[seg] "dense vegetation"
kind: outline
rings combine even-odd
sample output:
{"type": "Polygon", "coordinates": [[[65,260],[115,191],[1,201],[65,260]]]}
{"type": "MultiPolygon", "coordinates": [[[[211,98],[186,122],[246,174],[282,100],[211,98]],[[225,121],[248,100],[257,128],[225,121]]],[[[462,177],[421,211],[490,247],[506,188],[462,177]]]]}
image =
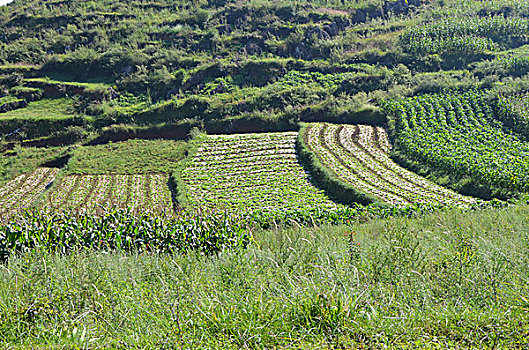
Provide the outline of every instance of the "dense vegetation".
{"type": "MultiPolygon", "coordinates": [[[[0,269],[0,344],[30,347],[35,344],[47,347],[90,347],[96,344],[113,348],[256,348],[422,348],[515,348],[524,346],[529,326],[527,310],[528,277],[529,207],[523,205],[503,210],[489,210],[464,214],[457,212],[431,215],[420,219],[403,219],[374,222],[364,225],[311,228],[277,229],[255,233],[247,249],[231,249],[209,257],[197,253],[179,254],[127,253],[123,251],[112,254],[77,251],[69,255],[48,253],[39,249],[19,255],[0,269]]],[[[87,237],[87,244],[100,247],[99,243],[87,237]]],[[[119,222],[117,229],[126,228],[127,222],[119,222]]]]}
{"type": "MultiPolygon", "coordinates": [[[[460,178],[469,177],[475,184],[480,184],[489,190],[479,194],[486,196],[498,191],[528,191],[529,185],[527,156],[529,149],[529,144],[517,131],[525,131],[514,123],[509,130],[497,119],[508,112],[495,111],[494,105],[481,94],[473,92],[460,94],[424,95],[405,100],[387,103],[385,108],[394,126],[395,148],[412,160],[460,178]]],[[[495,109],[502,109],[501,105],[495,109]]]]}
{"type": "MultiPolygon", "coordinates": [[[[350,2],[332,1],[281,1],[273,2],[201,1],[121,2],[35,1],[18,0],[0,10],[0,95],[6,110],[15,109],[0,119],[0,137],[17,140],[20,136],[10,134],[20,128],[24,139],[49,136],[48,142],[58,142],[56,134],[65,127],[81,127],[91,132],[101,133],[105,127],[127,123],[129,132],[139,126],[158,128],[144,134],[165,136],[184,137],[191,126],[198,126],[210,132],[283,131],[296,129],[299,121],[330,121],[382,124],[386,121],[378,106],[383,99],[442,91],[446,88],[469,89],[479,87],[491,88],[499,92],[519,92],[527,86],[527,2],[485,1],[380,1],[370,0],[350,2]],[[62,108],[56,114],[61,123],[50,124],[30,113],[23,118],[11,113],[20,108],[31,108],[37,99],[62,97],[71,100],[67,114],[62,108]]],[[[79,141],[70,134],[58,138],[63,143],[79,141]]]]}

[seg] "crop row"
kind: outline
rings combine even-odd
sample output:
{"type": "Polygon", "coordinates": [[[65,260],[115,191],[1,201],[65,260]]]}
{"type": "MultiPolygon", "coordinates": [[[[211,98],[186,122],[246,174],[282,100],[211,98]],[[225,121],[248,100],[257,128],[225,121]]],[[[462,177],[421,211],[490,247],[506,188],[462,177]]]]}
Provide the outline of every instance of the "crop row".
{"type": "Polygon", "coordinates": [[[53,181],[58,173],[58,169],[50,168],[39,168],[32,173],[21,175],[7,183],[4,187],[0,188],[0,219],[5,219],[10,217],[24,209],[30,207],[35,201],[46,189],[53,181]]]}
{"type": "Polygon", "coordinates": [[[396,147],[410,158],[427,164],[432,168],[462,177],[470,177],[479,183],[510,191],[529,191],[529,143],[517,134],[515,125],[513,131],[509,130],[499,120],[504,119],[495,112],[492,103],[485,100],[481,93],[468,92],[463,94],[449,94],[427,95],[385,103],[384,109],[395,124],[396,147]]]}
{"type": "Polygon", "coordinates": [[[325,194],[310,183],[308,175],[298,161],[295,149],[297,133],[293,132],[280,133],[210,136],[203,143],[187,168],[182,171],[181,177],[186,187],[188,204],[193,208],[200,208],[209,211],[246,212],[259,209],[267,211],[282,210],[301,210],[314,207],[331,208],[338,207],[325,194]]]}
{"type": "MultiPolygon", "coordinates": [[[[64,253],[74,249],[87,248],[105,251],[121,250],[139,252],[186,252],[194,248],[208,255],[232,247],[245,247],[252,239],[252,228],[257,227],[266,229],[278,224],[291,225],[309,225],[334,224],[349,225],[376,218],[386,218],[394,216],[413,217],[444,208],[429,206],[414,206],[395,208],[373,204],[366,206],[354,204],[349,207],[324,208],[318,207],[301,210],[278,210],[274,212],[258,210],[240,215],[211,214],[205,213],[198,214],[181,211],[170,217],[166,218],[152,212],[132,213],[127,210],[110,209],[102,211],[100,215],[77,211],[53,212],[49,213],[36,210],[24,212],[0,224],[0,264],[14,254],[29,251],[35,248],[64,253]]],[[[503,207],[506,203],[490,201],[487,205],[497,205],[503,207]]]]}
{"type": "Polygon", "coordinates": [[[394,177],[400,180],[398,185],[404,188],[407,188],[428,198],[434,203],[454,205],[475,203],[475,199],[468,197],[462,196],[450,190],[440,186],[414,173],[403,168],[393,161],[389,156],[390,146],[387,134],[384,129],[361,125],[356,127],[358,136],[356,142],[354,136],[345,139],[344,143],[348,149],[358,155],[365,154],[369,156],[365,158],[366,163],[371,163],[372,168],[376,168],[377,172],[383,173],[390,178],[394,177]]]}
{"type": "Polygon", "coordinates": [[[134,212],[151,211],[161,213],[170,213],[172,209],[172,202],[171,195],[168,185],[168,176],[164,174],[146,174],[142,175],[73,175],[64,177],[61,182],[50,193],[45,204],[47,208],[57,211],[65,210],[85,211],[95,213],[109,207],[116,208],[126,208],[134,212]]]}
{"type": "Polygon", "coordinates": [[[426,24],[408,29],[401,35],[400,42],[406,51],[416,54],[439,54],[443,53],[452,54],[477,54],[498,48],[516,47],[529,43],[529,19],[507,18],[501,16],[476,18],[462,17],[445,18],[440,21],[426,24]]]}
{"type": "Polygon", "coordinates": [[[335,125],[318,123],[308,127],[306,138],[308,147],[316,154],[322,164],[333,172],[341,180],[359,191],[378,198],[384,202],[396,205],[422,204],[444,206],[469,206],[475,200],[460,195],[437,185],[411,172],[404,169],[391,160],[389,156],[389,143],[387,135],[383,129],[362,125],[335,125]]]}

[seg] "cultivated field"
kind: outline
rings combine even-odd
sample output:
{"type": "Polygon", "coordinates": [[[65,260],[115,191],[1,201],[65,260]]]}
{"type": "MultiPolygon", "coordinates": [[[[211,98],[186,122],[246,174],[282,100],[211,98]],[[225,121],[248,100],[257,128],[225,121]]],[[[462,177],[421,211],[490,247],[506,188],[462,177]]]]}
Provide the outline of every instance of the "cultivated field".
{"type": "Polygon", "coordinates": [[[308,126],[305,132],[305,142],[310,149],[319,159],[322,164],[333,172],[341,180],[359,191],[378,198],[384,202],[397,205],[420,204],[468,206],[476,201],[471,198],[462,196],[454,192],[433,183],[401,167],[389,158],[390,144],[384,128],[362,125],[343,125],[316,123],[308,126]]]}
{"type": "Polygon", "coordinates": [[[514,115],[510,129],[499,120],[504,119],[480,93],[468,92],[460,94],[425,95],[386,103],[386,111],[395,121],[396,147],[410,158],[447,173],[470,177],[478,183],[512,191],[529,191],[529,163],[527,159],[529,152],[529,143],[523,133],[524,121],[514,115]]]}
{"type": "Polygon", "coordinates": [[[18,176],[4,186],[0,188],[0,219],[8,218],[20,211],[31,206],[34,201],[39,197],[54,180],[59,171],[58,169],[50,168],[39,168],[33,172],[18,176]]]}
{"type": "Polygon", "coordinates": [[[337,206],[324,193],[309,182],[309,176],[298,162],[295,146],[297,133],[293,132],[279,133],[249,134],[214,136],[208,137],[201,146],[187,168],[182,171],[181,177],[186,187],[188,205],[193,208],[197,208],[214,211],[243,212],[254,210],[272,210],[306,209],[316,207],[331,208],[337,206]]]}
{"type": "Polygon", "coordinates": [[[142,213],[148,211],[167,214],[172,213],[173,209],[171,194],[168,185],[169,176],[165,174],[146,174],[142,175],[75,175],[65,176],[60,183],[56,185],[48,196],[44,204],[44,208],[52,209],[56,211],[67,210],[84,211],[94,213],[99,213],[105,208],[123,208],[135,213],[142,213]]]}

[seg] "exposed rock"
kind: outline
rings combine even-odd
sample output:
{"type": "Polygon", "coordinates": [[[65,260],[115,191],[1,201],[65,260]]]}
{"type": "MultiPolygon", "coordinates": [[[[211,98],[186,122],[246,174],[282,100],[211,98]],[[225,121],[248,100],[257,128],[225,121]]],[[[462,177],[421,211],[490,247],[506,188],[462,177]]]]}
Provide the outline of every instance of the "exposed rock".
{"type": "Polygon", "coordinates": [[[309,31],[307,37],[308,38],[312,37],[314,34],[318,39],[323,40],[327,40],[331,38],[330,34],[321,28],[317,27],[309,31]]]}
{"type": "Polygon", "coordinates": [[[263,51],[261,47],[258,45],[254,43],[248,43],[245,48],[246,48],[246,52],[250,55],[253,55],[257,56],[261,55],[263,51]]]}
{"type": "Polygon", "coordinates": [[[323,26],[323,30],[328,33],[331,37],[333,37],[339,34],[339,30],[337,24],[333,22],[334,23],[327,24],[323,26]]]}

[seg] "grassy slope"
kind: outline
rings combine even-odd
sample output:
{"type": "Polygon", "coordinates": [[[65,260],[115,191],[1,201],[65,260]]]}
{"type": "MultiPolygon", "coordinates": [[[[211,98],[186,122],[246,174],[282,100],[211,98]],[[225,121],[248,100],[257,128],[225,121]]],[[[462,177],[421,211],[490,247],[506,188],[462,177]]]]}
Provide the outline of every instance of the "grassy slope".
{"type": "Polygon", "coordinates": [[[3,186],[7,182],[15,177],[24,173],[32,171],[37,167],[61,154],[65,149],[65,147],[53,147],[51,148],[19,148],[15,150],[15,152],[9,155],[4,154],[0,156],[0,186],[3,186]]]}
{"type": "Polygon", "coordinates": [[[63,98],[56,99],[48,99],[32,102],[25,108],[14,110],[6,113],[0,114],[0,119],[60,119],[71,118],[72,116],[71,110],[73,106],[73,102],[71,99],[63,98]]]}
{"type": "Polygon", "coordinates": [[[64,85],[68,86],[84,88],[89,91],[103,91],[111,87],[112,85],[100,82],[80,82],[70,81],[67,79],[63,79],[59,76],[54,76],[55,79],[50,79],[49,77],[41,78],[34,78],[26,79],[25,82],[30,82],[45,83],[53,85],[64,85]]]}
{"type": "Polygon", "coordinates": [[[172,173],[176,167],[178,162],[185,156],[185,151],[187,147],[186,143],[182,141],[160,140],[128,140],[130,141],[93,146],[86,146],[77,148],[73,153],[73,155],[68,164],[67,173],[74,174],[130,174],[153,173],[172,173]]]}
{"type": "Polygon", "coordinates": [[[155,255],[101,254],[85,251],[66,256],[32,252],[11,260],[0,272],[0,345],[60,345],[78,347],[100,345],[115,347],[234,348],[260,348],[287,347],[291,348],[378,347],[512,347],[526,343],[529,326],[528,303],[529,273],[527,269],[529,237],[529,206],[521,205],[504,210],[489,210],[464,214],[457,211],[431,215],[420,219],[397,219],[373,222],[356,228],[336,227],[258,232],[254,243],[245,251],[227,251],[212,259],[192,253],[185,255],[155,255]]]}

